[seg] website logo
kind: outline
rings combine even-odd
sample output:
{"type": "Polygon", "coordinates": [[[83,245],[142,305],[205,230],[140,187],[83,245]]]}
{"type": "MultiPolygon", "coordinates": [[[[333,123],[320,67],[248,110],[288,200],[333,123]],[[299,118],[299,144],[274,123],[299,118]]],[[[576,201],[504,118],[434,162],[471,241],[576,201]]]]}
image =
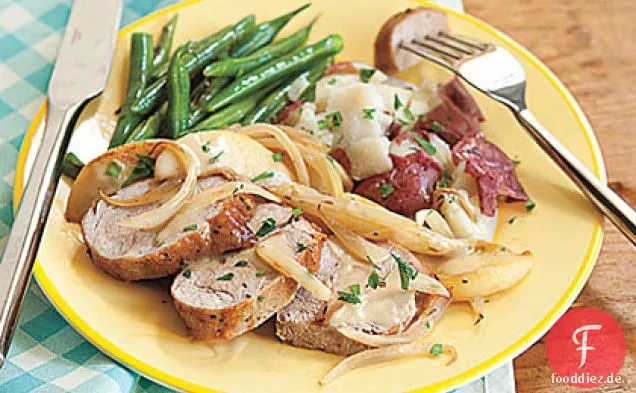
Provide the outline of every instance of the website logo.
{"type": "Polygon", "coordinates": [[[553,371],[551,383],[565,383],[578,387],[594,387],[608,384],[623,383],[622,379],[618,374],[626,356],[626,345],[623,332],[619,325],[608,313],[592,308],[582,308],[569,311],[560,318],[548,334],[546,344],[546,354],[550,365],[553,371]]]}

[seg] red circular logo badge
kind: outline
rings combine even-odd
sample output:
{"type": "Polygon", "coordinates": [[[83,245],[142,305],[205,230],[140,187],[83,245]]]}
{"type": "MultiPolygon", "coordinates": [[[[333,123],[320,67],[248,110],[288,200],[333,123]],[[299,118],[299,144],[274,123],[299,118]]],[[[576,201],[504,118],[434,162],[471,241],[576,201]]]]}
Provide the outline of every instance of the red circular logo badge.
{"type": "Polygon", "coordinates": [[[593,308],[580,308],[569,311],[560,318],[548,333],[546,345],[546,353],[549,364],[554,372],[552,376],[552,383],[567,384],[578,387],[592,387],[623,382],[618,374],[626,355],[626,344],[623,332],[619,325],[611,316],[604,312],[593,308]]]}

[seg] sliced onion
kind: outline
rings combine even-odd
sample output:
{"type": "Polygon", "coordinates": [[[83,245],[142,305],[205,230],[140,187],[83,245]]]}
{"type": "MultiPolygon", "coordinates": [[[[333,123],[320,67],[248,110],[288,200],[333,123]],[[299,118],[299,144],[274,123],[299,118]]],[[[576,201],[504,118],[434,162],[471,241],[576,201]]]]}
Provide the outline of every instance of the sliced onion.
{"type": "Polygon", "coordinates": [[[266,239],[257,244],[256,249],[256,254],[278,271],[294,280],[320,300],[329,301],[333,296],[332,291],[309,270],[296,261],[295,256],[293,252],[281,234],[277,234],[266,239]]]}
{"type": "Polygon", "coordinates": [[[328,160],[325,155],[308,148],[298,144],[298,146],[309,167],[316,173],[318,178],[316,182],[312,182],[313,187],[323,192],[322,188],[328,194],[334,196],[339,196],[344,193],[343,182],[335,167],[328,160]]]}
{"type": "Polygon", "coordinates": [[[442,235],[450,238],[454,237],[450,227],[446,221],[438,211],[433,209],[423,209],[415,213],[415,220],[418,224],[424,226],[425,223],[431,230],[442,235]]]}
{"type": "Polygon", "coordinates": [[[472,309],[475,313],[477,317],[475,324],[479,323],[484,317],[484,309],[485,301],[484,297],[480,296],[477,296],[472,299],[469,300],[469,303],[472,309]]]}
{"type": "Polygon", "coordinates": [[[217,187],[211,188],[198,193],[187,201],[179,211],[157,235],[156,241],[163,242],[178,233],[182,232],[184,227],[204,221],[205,210],[208,206],[237,194],[248,194],[257,195],[274,202],[280,203],[280,198],[260,187],[252,183],[240,182],[228,182],[217,187]]]}
{"type": "Polygon", "coordinates": [[[196,208],[201,207],[206,207],[219,200],[226,199],[237,194],[248,194],[260,196],[270,201],[277,203],[281,202],[280,198],[261,187],[253,183],[247,182],[229,182],[222,185],[199,192],[188,201],[187,206],[196,208]]]}
{"type": "Polygon", "coordinates": [[[298,143],[302,144],[306,146],[310,146],[316,150],[327,153],[331,150],[328,146],[321,142],[315,137],[311,137],[308,133],[289,126],[281,125],[279,127],[293,140],[298,143]]]}
{"type": "Polygon", "coordinates": [[[470,244],[461,240],[448,238],[421,226],[407,218],[389,211],[382,207],[366,203],[361,203],[351,198],[335,198],[333,204],[324,203],[320,205],[319,210],[329,217],[341,223],[346,227],[362,235],[371,233],[378,228],[389,228],[392,241],[414,252],[436,255],[443,255],[454,251],[467,249],[470,244]]]}
{"type": "Polygon", "coordinates": [[[452,252],[470,249],[470,243],[463,240],[448,238],[419,225],[414,221],[392,212],[381,206],[359,195],[349,194],[336,198],[319,193],[313,189],[299,185],[290,185],[272,191],[281,196],[290,204],[300,207],[315,215],[321,215],[339,223],[344,227],[358,234],[373,240],[390,240],[413,252],[435,255],[444,255],[452,252]]]}
{"type": "Polygon", "coordinates": [[[169,180],[163,182],[156,187],[141,195],[127,199],[112,198],[100,190],[100,197],[106,202],[111,205],[121,207],[133,207],[140,206],[162,201],[174,195],[179,187],[179,182],[174,180],[169,180]]]}
{"type": "Polygon", "coordinates": [[[186,175],[178,192],[171,198],[156,209],[128,218],[119,222],[118,225],[145,230],[153,229],[165,223],[173,217],[176,213],[190,197],[194,191],[197,181],[200,165],[199,161],[194,152],[188,147],[179,143],[170,141],[164,141],[161,146],[166,149],[171,151],[177,158],[185,170],[186,175]]]}
{"type": "Polygon", "coordinates": [[[490,244],[484,246],[484,242],[478,242],[474,250],[480,250],[467,255],[454,256],[444,262],[433,265],[438,278],[445,286],[451,288],[454,301],[469,301],[479,296],[485,297],[508,289],[518,284],[531,271],[533,264],[533,256],[528,252],[517,254],[513,253],[502,247],[490,244]],[[496,251],[492,250],[493,246],[497,247],[496,251]]]}
{"type": "MultiPolygon", "coordinates": [[[[420,355],[436,356],[430,353],[435,344],[431,343],[409,343],[407,344],[397,345],[386,347],[366,350],[351,356],[345,359],[328,372],[328,374],[319,381],[320,385],[325,385],[331,382],[335,379],[351,371],[368,366],[380,364],[408,357],[412,357],[420,355]]],[[[452,346],[441,343],[441,349],[442,353],[449,355],[450,359],[447,363],[448,366],[457,360],[457,350],[452,346]]]]}
{"type": "Polygon", "coordinates": [[[301,208],[303,212],[315,216],[319,216],[318,207],[320,203],[332,201],[332,197],[320,193],[316,190],[312,188],[299,185],[300,184],[286,184],[271,190],[274,193],[278,195],[290,205],[301,208]]]}
{"type": "Polygon", "coordinates": [[[345,170],[339,162],[335,160],[332,160],[331,163],[334,166],[340,177],[345,191],[350,192],[353,190],[354,185],[352,180],[345,170]]]}
{"type": "Polygon", "coordinates": [[[296,145],[285,132],[278,128],[268,124],[257,124],[250,126],[241,128],[236,130],[237,132],[256,138],[267,136],[274,136],[279,142],[288,154],[295,169],[298,182],[304,185],[310,185],[309,176],[304,161],[300,152],[296,145]]]}
{"type": "Polygon", "coordinates": [[[458,275],[472,273],[476,272],[485,267],[489,266],[506,265],[504,264],[515,263],[519,260],[528,259],[532,259],[532,254],[528,251],[516,253],[509,249],[493,243],[482,241],[473,242],[473,248],[463,255],[455,255],[447,259],[443,262],[435,265],[435,272],[447,275],[458,275]]]}
{"type": "Polygon", "coordinates": [[[387,249],[381,247],[369,241],[363,237],[343,227],[333,219],[322,217],[323,221],[338,239],[345,250],[355,257],[362,261],[369,262],[369,258],[376,266],[379,266],[381,262],[391,258],[390,253],[387,249]]]}
{"type": "MultiPolygon", "coordinates": [[[[335,166],[331,164],[324,154],[305,146],[297,143],[297,147],[302,155],[303,159],[314,176],[310,176],[310,184],[315,188],[330,195],[338,196],[344,193],[343,181],[335,166]]],[[[277,140],[273,138],[261,138],[257,141],[269,149],[276,150],[284,150],[284,146],[277,140]]]]}
{"type": "MultiPolygon", "coordinates": [[[[419,273],[414,279],[410,279],[408,290],[429,294],[434,294],[450,298],[450,294],[445,286],[440,282],[434,278],[424,273],[419,273]]],[[[398,274],[392,274],[387,277],[386,290],[397,290],[401,289],[401,282],[398,274]]]]}
{"type": "Polygon", "coordinates": [[[478,212],[464,193],[458,190],[450,188],[439,188],[434,191],[433,195],[435,203],[439,206],[444,201],[443,198],[454,198],[453,200],[458,202],[458,203],[466,213],[469,217],[472,222],[477,222],[478,216],[478,212]]]}

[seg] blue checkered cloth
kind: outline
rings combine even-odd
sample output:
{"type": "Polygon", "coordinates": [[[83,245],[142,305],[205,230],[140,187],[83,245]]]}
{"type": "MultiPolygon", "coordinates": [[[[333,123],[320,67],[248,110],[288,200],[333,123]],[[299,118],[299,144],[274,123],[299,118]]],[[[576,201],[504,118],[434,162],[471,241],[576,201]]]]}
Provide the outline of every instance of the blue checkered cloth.
{"type": "MultiPolygon", "coordinates": [[[[72,4],[72,0],[0,0],[0,253],[4,246],[13,220],[12,201],[12,187],[14,180],[14,171],[20,146],[31,119],[44,101],[47,87],[72,4]]],[[[105,356],[75,331],[55,310],[41,292],[36,284],[32,283],[26,296],[7,362],[0,370],[0,392],[14,393],[29,392],[49,393],[66,392],[120,392],[125,393],[140,392],[157,393],[170,391],[143,378],[105,356]]],[[[176,2],[175,0],[126,0],[122,25],[126,25],[142,16],[176,2]]]]}

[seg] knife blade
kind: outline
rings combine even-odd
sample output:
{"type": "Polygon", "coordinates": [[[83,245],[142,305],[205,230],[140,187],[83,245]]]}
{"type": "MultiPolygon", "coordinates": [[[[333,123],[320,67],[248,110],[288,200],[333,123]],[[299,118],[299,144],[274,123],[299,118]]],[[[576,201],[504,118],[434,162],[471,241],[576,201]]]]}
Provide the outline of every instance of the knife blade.
{"type": "Polygon", "coordinates": [[[67,128],[77,109],[88,100],[94,97],[104,89],[110,69],[123,6],[123,0],[74,0],[66,31],[49,85],[48,94],[48,108],[46,125],[31,173],[0,263],[0,367],[4,364],[34,260],[48,215],[59,176],[59,166],[71,135],[67,128]]]}

